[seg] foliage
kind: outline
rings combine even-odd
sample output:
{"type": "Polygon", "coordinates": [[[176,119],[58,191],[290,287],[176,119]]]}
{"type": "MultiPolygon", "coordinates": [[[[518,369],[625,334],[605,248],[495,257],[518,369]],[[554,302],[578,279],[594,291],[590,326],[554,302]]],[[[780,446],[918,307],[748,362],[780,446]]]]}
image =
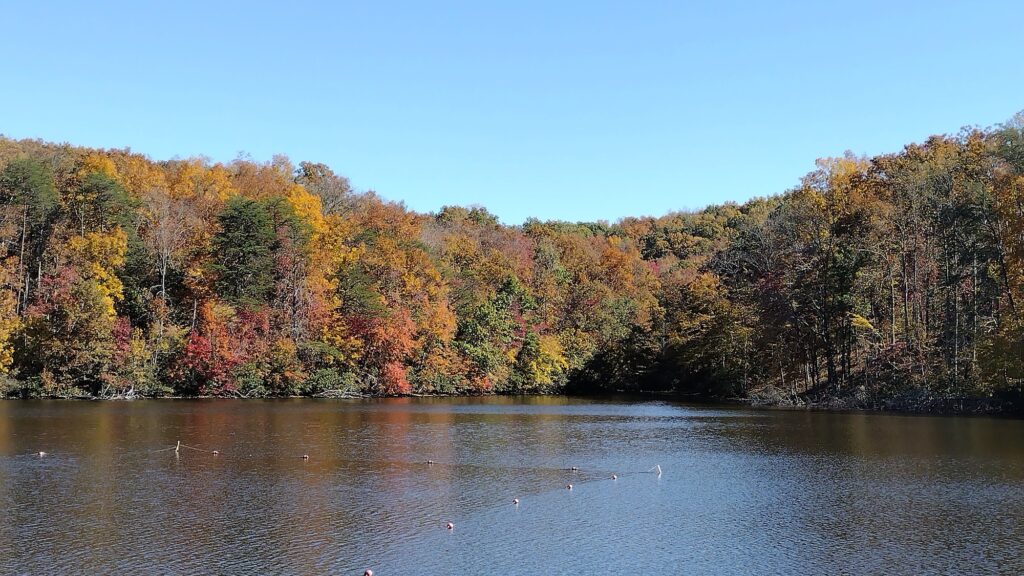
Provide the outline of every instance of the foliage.
{"type": "Polygon", "coordinates": [[[664,390],[718,397],[755,396],[862,406],[929,408],[968,398],[1001,407],[1021,404],[1024,367],[1024,116],[999,127],[934,137],[887,156],[826,158],[795,187],[779,196],[611,223],[528,222],[508,227],[482,207],[446,206],[435,214],[418,214],[369,192],[360,193],[326,165],[277,157],[263,164],[241,158],[225,165],[197,159],[156,162],[130,151],[85,149],[0,138],[0,391],[17,395],[210,395],[551,393],[566,390],[664,390]]]}
{"type": "Polygon", "coordinates": [[[230,200],[217,218],[219,228],[211,243],[213,262],[211,269],[216,276],[217,291],[227,301],[233,304],[247,304],[257,306],[268,303],[272,295],[274,264],[272,251],[276,236],[273,220],[265,204],[257,200],[235,197],[230,200]]]}

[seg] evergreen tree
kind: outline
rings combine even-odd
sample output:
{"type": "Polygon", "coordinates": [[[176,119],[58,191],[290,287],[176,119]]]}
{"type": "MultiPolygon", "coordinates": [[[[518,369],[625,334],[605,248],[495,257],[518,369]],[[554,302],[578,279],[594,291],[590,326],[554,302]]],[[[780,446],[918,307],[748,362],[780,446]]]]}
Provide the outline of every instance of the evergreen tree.
{"type": "Polygon", "coordinates": [[[216,284],[218,293],[230,303],[242,306],[255,306],[269,302],[273,295],[274,287],[274,262],[272,250],[276,236],[271,215],[263,202],[234,196],[217,218],[219,229],[213,238],[211,244],[214,263],[210,266],[217,276],[216,284]]]}

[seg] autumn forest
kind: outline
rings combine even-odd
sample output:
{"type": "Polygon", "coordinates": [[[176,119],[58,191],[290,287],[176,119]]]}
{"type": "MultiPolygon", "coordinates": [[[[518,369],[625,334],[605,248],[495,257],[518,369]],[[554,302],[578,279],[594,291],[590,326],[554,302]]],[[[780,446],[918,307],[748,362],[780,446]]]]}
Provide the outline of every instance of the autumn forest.
{"type": "Polygon", "coordinates": [[[448,207],[426,215],[353,187],[325,165],[279,157],[264,163],[241,158],[224,165],[200,158],[156,161],[126,150],[96,150],[36,141],[0,139],[0,394],[21,397],[229,396],[234,397],[645,391],[780,404],[920,410],[1019,410],[1024,368],[1024,116],[1003,125],[934,137],[890,155],[825,159],[793,189],[775,196],[657,217],[627,217],[613,224],[531,221],[506,226],[482,207],[448,207]]]}

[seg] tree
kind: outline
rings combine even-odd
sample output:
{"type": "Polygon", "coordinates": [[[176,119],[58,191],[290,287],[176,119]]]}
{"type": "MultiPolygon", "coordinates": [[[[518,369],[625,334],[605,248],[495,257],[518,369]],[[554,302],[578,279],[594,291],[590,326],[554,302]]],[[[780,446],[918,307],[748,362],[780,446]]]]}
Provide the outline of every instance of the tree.
{"type": "Polygon", "coordinates": [[[127,245],[127,235],[118,228],[108,234],[92,233],[71,238],[64,249],[69,260],[52,274],[45,276],[26,315],[24,342],[17,361],[31,374],[39,378],[45,391],[55,394],[67,394],[82,386],[93,394],[101,393],[114,351],[114,330],[117,320],[115,303],[121,299],[123,286],[115,271],[123,264],[127,245]]]}
{"type": "Polygon", "coordinates": [[[266,206],[262,202],[234,196],[217,218],[219,229],[212,239],[211,246],[213,261],[211,268],[215,274],[218,294],[233,304],[244,306],[265,304],[272,298],[274,289],[274,263],[272,248],[276,238],[273,220],[266,206]]]}
{"type": "Polygon", "coordinates": [[[17,281],[3,283],[18,293],[16,309],[23,311],[31,296],[30,276],[35,273],[37,285],[40,279],[43,255],[57,209],[58,196],[54,182],[54,176],[49,166],[41,161],[26,157],[17,159],[8,164],[0,175],[0,202],[5,208],[3,215],[4,228],[11,227],[17,232],[4,234],[7,254],[16,254],[18,263],[16,276],[8,277],[17,281]]]}
{"type": "Polygon", "coordinates": [[[301,185],[311,193],[318,196],[322,204],[324,212],[328,214],[346,214],[354,208],[354,202],[353,193],[348,179],[337,175],[327,166],[321,163],[301,162],[295,176],[295,182],[301,185]]]}

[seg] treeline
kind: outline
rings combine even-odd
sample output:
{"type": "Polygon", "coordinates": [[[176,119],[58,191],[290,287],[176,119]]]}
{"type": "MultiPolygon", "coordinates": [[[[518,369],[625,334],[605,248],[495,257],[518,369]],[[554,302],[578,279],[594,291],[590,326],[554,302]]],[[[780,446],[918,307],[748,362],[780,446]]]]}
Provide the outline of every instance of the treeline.
{"type": "Polygon", "coordinates": [[[358,193],[328,166],[278,157],[264,164],[242,159],[226,164],[194,159],[157,162],[125,150],[98,150],[0,138],[0,364],[3,393],[24,396],[220,395],[253,397],[278,395],[540,393],[573,390],[660,390],[781,402],[823,401],[872,407],[935,408],[1020,406],[1024,356],[1024,122],[1019,118],[1003,126],[930,139],[891,155],[823,160],[797,187],[780,196],[653,218],[626,218],[615,224],[530,221],[507,227],[482,208],[447,207],[435,214],[419,214],[369,193],[358,193]]]}

